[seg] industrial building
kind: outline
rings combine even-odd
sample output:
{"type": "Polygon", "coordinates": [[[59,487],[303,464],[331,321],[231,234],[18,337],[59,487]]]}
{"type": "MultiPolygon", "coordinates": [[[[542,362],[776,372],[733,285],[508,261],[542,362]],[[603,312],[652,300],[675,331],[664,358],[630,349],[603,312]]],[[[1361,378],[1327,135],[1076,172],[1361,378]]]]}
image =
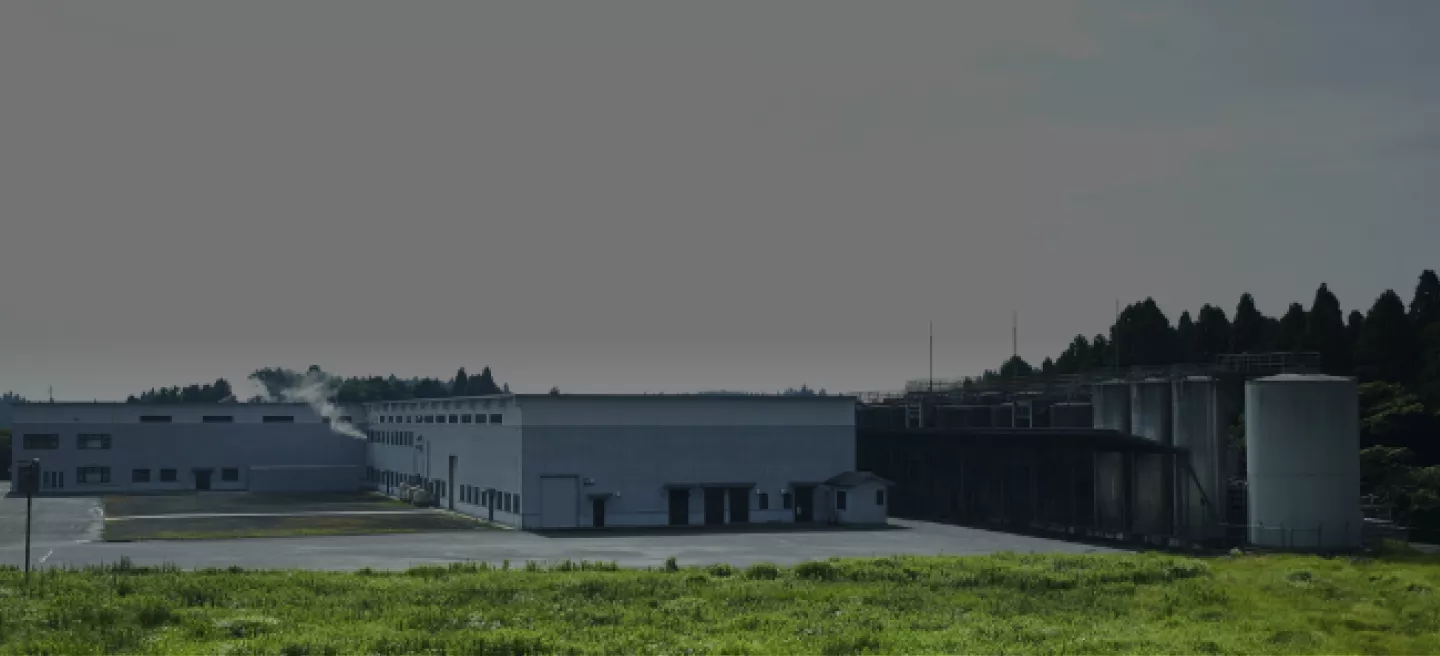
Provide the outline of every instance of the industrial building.
{"type": "Polygon", "coordinates": [[[13,428],[12,461],[40,459],[42,494],[84,494],[184,490],[323,491],[356,489],[365,469],[365,443],[332,431],[326,420],[305,404],[187,404],[165,405],[113,403],[23,403],[11,405],[13,428]]]}
{"type": "Polygon", "coordinates": [[[855,398],[843,396],[679,395],[520,395],[372,403],[365,406],[371,465],[367,478],[376,489],[393,494],[405,483],[418,483],[444,507],[524,529],[802,522],[835,523],[884,523],[888,481],[855,472],[855,398]]]}
{"type": "Polygon", "coordinates": [[[1345,549],[1358,547],[1373,524],[1365,519],[1360,498],[1358,395],[1355,380],[1320,375],[1314,354],[1224,355],[1214,363],[1107,371],[1092,375],[965,382],[913,381],[905,393],[863,396],[857,419],[857,466],[894,480],[892,515],[1166,545],[1246,545],[1301,549],[1345,549]]]}
{"type": "Polygon", "coordinates": [[[889,482],[855,470],[855,398],[843,396],[686,395],[506,395],[373,403],[341,409],[327,417],[302,404],[217,404],[31,403],[15,405],[14,461],[40,458],[42,494],[85,494],[179,490],[354,491],[365,487],[397,496],[406,487],[418,486],[441,507],[519,528],[552,529],[587,527],[809,522],[865,524],[885,522],[889,482]]]}

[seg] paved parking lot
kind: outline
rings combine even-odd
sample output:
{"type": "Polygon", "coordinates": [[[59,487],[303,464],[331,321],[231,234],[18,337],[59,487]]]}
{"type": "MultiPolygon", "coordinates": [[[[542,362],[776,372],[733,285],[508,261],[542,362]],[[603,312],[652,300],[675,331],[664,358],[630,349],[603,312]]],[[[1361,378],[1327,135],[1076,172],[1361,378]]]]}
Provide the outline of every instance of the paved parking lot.
{"type": "MultiPolygon", "coordinates": [[[[43,542],[37,538],[34,558],[46,557],[45,566],[74,566],[115,562],[124,556],[141,565],[174,564],[183,568],[242,566],[248,568],[298,568],[331,570],[402,569],[417,565],[470,561],[520,564],[529,560],[552,562],[570,560],[613,561],[628,567],[660,566],[671,556],[685,566],[722,562],[743,566],[761,561],[787,565],[813,559],[891,555],[982,554],[1000,551],[1085,553],[1111,550],[1088,545],[922,522],[891,520],[894,528],[883,530],[768,531],[757,528],[741,532],[666,531],[584,532],[546,535],[504,530],[331,537],[263,538],[237,540],[112,543],[98,542],[101,522],[98,501],[81,499],[37,499],[37,527],[45,525],[43,542]]],[[[24,499],[4,498],[0,502],[0,563],[22,565],[24,499]],[[12,539],[18,526],[20,540],[12,539]]]]}

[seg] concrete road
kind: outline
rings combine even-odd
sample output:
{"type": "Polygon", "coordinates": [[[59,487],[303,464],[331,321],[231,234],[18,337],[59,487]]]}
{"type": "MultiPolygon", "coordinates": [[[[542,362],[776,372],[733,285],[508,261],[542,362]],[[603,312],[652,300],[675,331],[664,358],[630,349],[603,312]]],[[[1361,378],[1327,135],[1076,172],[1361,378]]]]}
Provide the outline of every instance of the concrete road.
{"type": "MultiPolygon", "coordinates": [[[[123,556],[140,565],[174,564],[182,568],[242,566],[246,568],[279,569],[353,570],[365,567],[388,570],[461,561],[483,561],[498,565],[507,559],[516,567],[529,560],[555,562],[566,560],[614,561],[625,567],[661,566],[672,555],[683,565],[702,565],[723,562],[742,567],[760,561],[788,564],[834,556],[853,557],[899,554],[982,554],[1000,551],[1086,553],[1112,550],[1080,544],[928,523],[892,520],[896,527],[890,530],[846,531],[791,531],[727,533],[589,533],[564,536],[547,536],[508,530],[448,532],[370,536],[115,543],[49,542],[35,557],[49,554],[44,566],[76,566],[116,562],[123,556]]],[[[0,549],[0,563],[21,564],[19,546],[0,549]]]]}
{"type": "MultiPolygon", "coordinates": [[[[79,497],[44,497],[34,499],[31,542],[33,560],[49,562],[47,552],[100,539],[103,531],[103,516],[99,499],[79,497]]],[[[26,501],[23,497],[9,498],[10,482],[0,482],[0,564],[22,565],[26,525],[26,501]]]]}

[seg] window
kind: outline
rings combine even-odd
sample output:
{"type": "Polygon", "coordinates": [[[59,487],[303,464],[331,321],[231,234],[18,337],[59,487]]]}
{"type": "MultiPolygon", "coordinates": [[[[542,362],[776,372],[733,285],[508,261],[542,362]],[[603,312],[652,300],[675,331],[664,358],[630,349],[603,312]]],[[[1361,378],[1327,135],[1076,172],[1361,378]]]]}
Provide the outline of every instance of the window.
{"type": "Polygon", "coordinates": [[[107,434],[79,434],[77,437],[77,449],[86,450],[107,450],[111,448],[111,436],[107,434]]]}
{"type": "Polygon", "coordinates": [[[843,490],[836,491],[836,509],[842,511],[847,509],[847,492],[843,490]]]}
{"type": "Polygon", "coordinates": [[[876,504],[881,506],[885,505],[885,489],[881,489],[876,491],[876,504]]]}
{"type": "Polygon", "coordinates": [[[234,423],[234,416],[202,416],[202,423],[234,423]]]}
{"type": "Polygon", "coordinates": [[[458,415],[452,414],[450,415],[449,416],[449,422],[447,423],[455,424],[453,423],[458,423],[458,415]]]}
{"type": "Polygon", "coordinates": [[[404,423],[408,424],[413,422],[413,416],[409,415],[407,415],[406,414],[404,423]]]}
{"type": "Polygon", "coordinates": [[[88,467],[77,467],[77,482],[81,484],[108,484],[110,481],[110,471],[109,467],[90,466],[88,467]]]}
{"type": "Polygon", "coordinates": [[[321,423],[327,425],[331,424],[331,419],[328,417],[321,417],[321,423]]]}
{"type": "Polygon", "coordinates": [[[789,492],[782,492],[782,508],[785,510],[789,510],[793,509],[793,494],[789,492]]]}
{"type": "MultiPolygon", "coordinates": [[[[425,419],[425,423],[436,423],[436,415],[426,415],[425,419]]],[[[441,420],[443,424],[443,416],[441,420]]]]}
{"type": "Polygon", "coordinates": [[[172,416],[154,415],[143,415],[139,417],[139,423],[172,423],[172,416]]]}
{"type": "Polygon", "coordinates": [[[59,434],[25,434],[22,441],[24,449],[31,450],[53,450],[59,448],[59,434]]]}
{"type": "Polygon", "coordinates": [[[235,482],[239,480],[238,468],[222,468],[221,473],[221,480],[228,482],[235,482]]]}
{"type": "Polygon", "coordinates": [[[481,424],[486,423],[487,418],[487,414],[475,414],[475,422],[481,424]]]}
{"type": "Polygon", "coordinates": [[[467,424],[472,423],[473,419],[473,414],[462,414],[461,417],[461,423],[467,424]]]}
{"type": "Polygon", "coordinates": [[[351,416],[345,416],[343,415],[338,417],[338,421],[348,423],[352,422],[351,416]]]}
{"type": "Polygon", "coordinates": [[[489,414],[489,424],[499,424],[503,423],[503,414],[489,414]]]}
{"type": "Polygon", "coordinates": [[[261,419],[263,423],[294,423],[294,416],[265,416],[261,419]]]}
{"type": "Polygon", "coordinates": [[[150,469],[132,469],[132,483],[147,483],[151,481],[150,469]]]}
{"type": "Polygon", "coordinates": [[[160,482],[174,482],[177,480],[176,469],[160,469],[160,482]]]}
{"type": "Polygon", "coordinates": [[[519,514],[521,511],[520,498],[520,494],[515,494],[513,500],[512,512],[519,514]]]}
{"type": "Polygon", "coordinates": [[[760,510],[768,510],[769,504],[769,497],[768,493],[762,493],[757,494],[757,508],[760,510]]]}
{"type": "Polygon", "coordinates": [[[511,505],[512,497],[511,493],[506,492],[503,496],[502,510],[505,512],[511,512],[511,505]]]}

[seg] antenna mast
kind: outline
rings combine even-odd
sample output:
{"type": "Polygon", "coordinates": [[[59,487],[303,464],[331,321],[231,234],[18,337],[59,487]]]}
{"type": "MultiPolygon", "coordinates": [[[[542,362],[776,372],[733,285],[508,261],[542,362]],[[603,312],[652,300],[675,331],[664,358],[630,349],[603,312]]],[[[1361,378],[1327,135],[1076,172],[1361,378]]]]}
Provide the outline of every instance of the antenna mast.
{"type": "Polygon", "coordinates": [[[932,394],[934,390],[933,355],[934,353],[933,348],[934,344],[933,335],[933,319],[929,324],[929,390],[932,394]]]}

